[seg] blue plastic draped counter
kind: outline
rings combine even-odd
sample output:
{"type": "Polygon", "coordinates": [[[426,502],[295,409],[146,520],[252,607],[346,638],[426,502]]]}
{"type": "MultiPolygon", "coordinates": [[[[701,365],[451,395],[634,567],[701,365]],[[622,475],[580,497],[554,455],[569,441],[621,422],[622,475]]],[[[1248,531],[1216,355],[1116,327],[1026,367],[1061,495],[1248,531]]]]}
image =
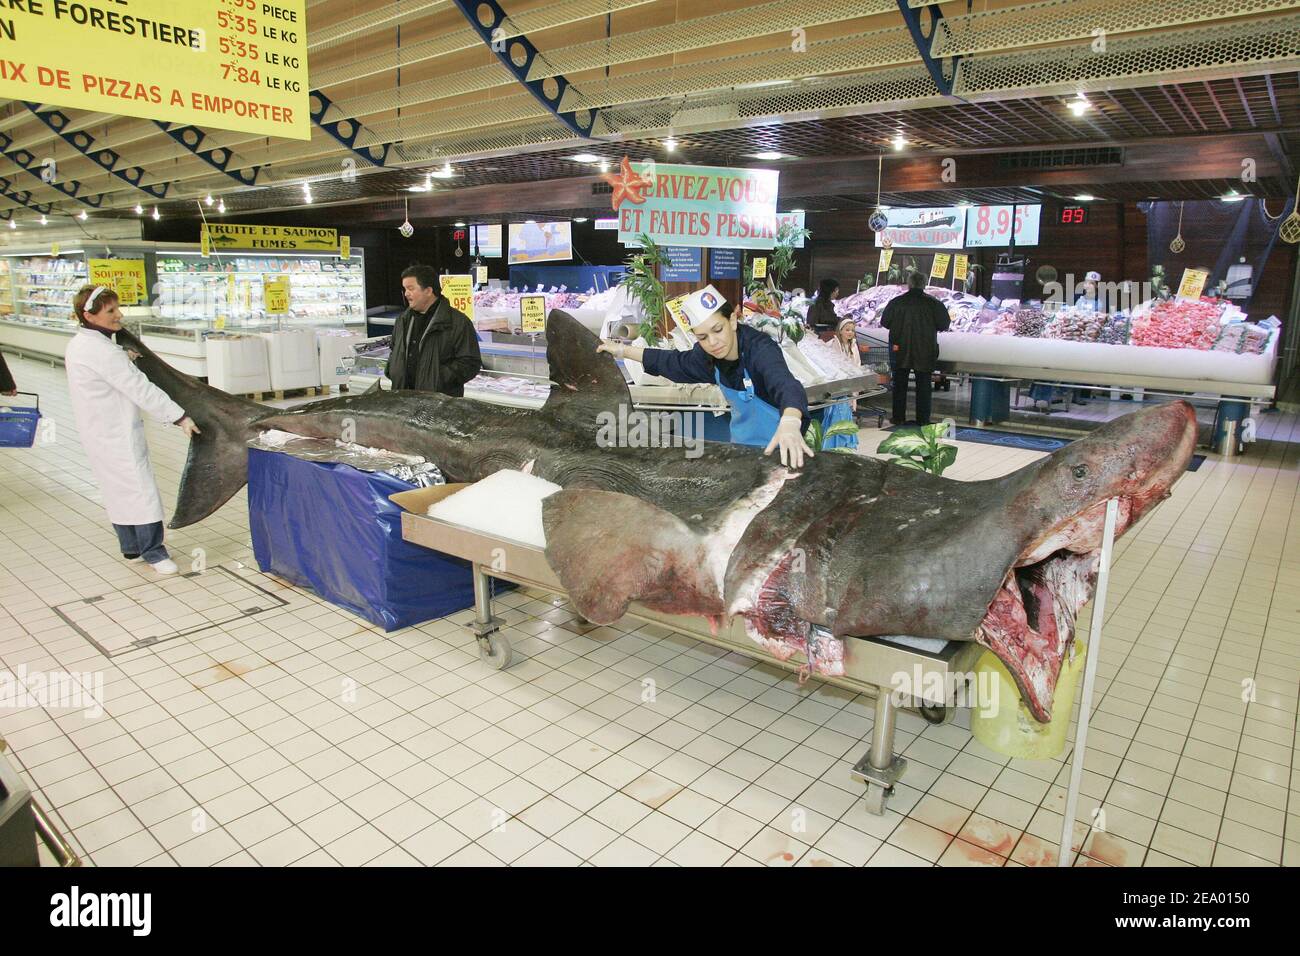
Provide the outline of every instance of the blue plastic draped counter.
{"type": "Polygon", "coordinates": [[[389,631],[419,623],[474,606],[470,563],[403,541],[400,509],[387,496],[414,487],[387,474],[363,472],[348,465],[299,459],[287,454],[250,448],[248,484],[249,524],[258,568],[309,590],[389,631]]]}

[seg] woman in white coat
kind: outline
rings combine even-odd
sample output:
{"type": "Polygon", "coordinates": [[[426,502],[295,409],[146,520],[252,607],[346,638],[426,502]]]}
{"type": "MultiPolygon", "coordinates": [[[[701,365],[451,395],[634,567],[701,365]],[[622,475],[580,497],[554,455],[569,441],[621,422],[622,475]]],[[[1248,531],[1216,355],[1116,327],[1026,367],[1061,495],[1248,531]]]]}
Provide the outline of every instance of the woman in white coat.
{"type": "Polygon", "coordinates": [[[66,350],[65,362],[76,425],[125,558],[141,558],[161,574],[172,574],[178,570],[163,544],[163,507],[149,458],[141,412],[161,423],[177,424],[190,437],[199,431],[183,409],[152,383],[134,365],[125,350],[114,343],[111,335],[122,328],[117,294],[104,286],[83,286],[74,297],[74,311],[81,327],[66,350]]]}

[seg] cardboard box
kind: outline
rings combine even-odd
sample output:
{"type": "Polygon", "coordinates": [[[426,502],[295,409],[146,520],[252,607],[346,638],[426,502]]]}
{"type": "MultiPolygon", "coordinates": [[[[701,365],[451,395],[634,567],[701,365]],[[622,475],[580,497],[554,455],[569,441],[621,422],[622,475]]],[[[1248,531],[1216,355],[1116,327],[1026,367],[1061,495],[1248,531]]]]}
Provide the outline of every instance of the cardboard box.
{"type": "Polygon", "coordinates": [[[427,514],[428,508],[461,490],[468,487],[470,483],[450,483],[415,489],[390,495],[389,499],[407,512],[423,516],[427,514]]]}

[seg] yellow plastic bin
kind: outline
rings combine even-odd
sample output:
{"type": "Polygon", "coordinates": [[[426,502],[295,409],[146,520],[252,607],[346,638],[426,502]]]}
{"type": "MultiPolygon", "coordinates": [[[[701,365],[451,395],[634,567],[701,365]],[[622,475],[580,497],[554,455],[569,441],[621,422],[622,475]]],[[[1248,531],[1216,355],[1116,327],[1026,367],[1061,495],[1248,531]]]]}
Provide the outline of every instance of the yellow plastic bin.
{"type": "Polygon", "coordinates": [[[1084,642],[1075,640],[1073,658],[1067,653],[1055,691],[1050,722],[1042,723],[1036,720],[1021,698],[1019,689],[1006,667],[992,652],[986,651],[974,666],[981,697],[978,706],[972,710],[971,723],[972,734],[978,741],[996,752],[1012,757],[1031,759],[1049,759],[1060,755],[1064,749],[1077,688],[1084,672],[1086,649],[1084,642]]]}

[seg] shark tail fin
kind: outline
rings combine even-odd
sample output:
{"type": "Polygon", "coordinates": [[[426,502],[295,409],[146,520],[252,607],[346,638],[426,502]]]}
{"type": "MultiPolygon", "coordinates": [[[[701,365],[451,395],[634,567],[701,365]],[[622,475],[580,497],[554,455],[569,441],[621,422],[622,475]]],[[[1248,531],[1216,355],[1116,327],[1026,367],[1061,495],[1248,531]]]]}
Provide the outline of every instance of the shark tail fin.
{"type": "Polygon", "coordinates": [[[552,386],[545,408],[549,411],[571,415],[586,419],[594,419],[601,411],[616,413],[620,405],[631,409],[631,397],[622,373],[613,357],[595,350],[601,341],[596,335],[567,313],[557,309],[549,313],[546,324],[547,358],[552,386]]]}
{"type": "Polygon", "coordinates": [[[140,355],[135,364],[150,381],[181,406],[198,427],[201,433],[191,439],[173,516],[167,527],[174,529],[182,528],[208,517],[239,491],[247,481],[247,441],[258,433],[252,422],[274,411],[270,407],[231,395],[174,369],[162,360],[129,331],[117,332],[118,341],[140,355]]]}
{"type": "Polygon", "coordinates": [[[546,556],[580,615],[596,624],[609,624],[623,616],[633,600],[666,613],[722,614],[721,584],[711,571],[705,536],[678,517],[640,498],[589,488],[557,491],[543,501],[543,522],[546,538],[546,556]]]}

